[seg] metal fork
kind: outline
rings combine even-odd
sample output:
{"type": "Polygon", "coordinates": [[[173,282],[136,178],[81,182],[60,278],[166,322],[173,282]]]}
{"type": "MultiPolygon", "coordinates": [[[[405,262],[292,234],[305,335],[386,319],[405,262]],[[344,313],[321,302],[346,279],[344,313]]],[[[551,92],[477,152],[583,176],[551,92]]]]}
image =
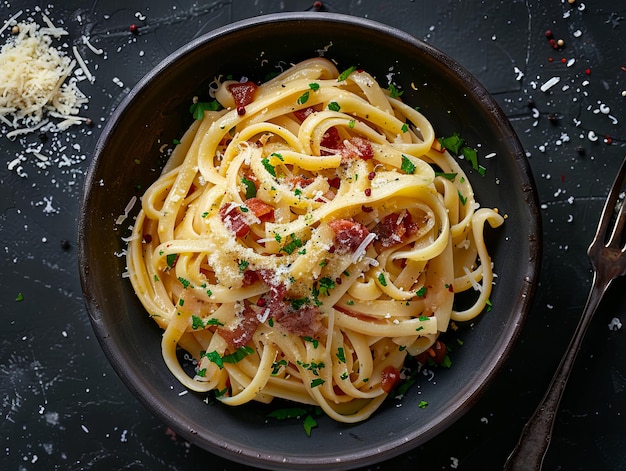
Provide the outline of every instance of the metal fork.
{"type": "Polygon", "coordinates": [[[560,401],[586,331],[594,314],[604,295],[613,280],[626,274],[626,254],[624,226],[626,222],[626,203],[624,203],[624,189],[626,185],[626,158],[622,163],[606,200],[595,236],[587,251],[594,272],[588,297],[576,330],[543,398],[532,416],[526,424],[515,448],[506,461],[504,469],[508,471],[540,471],[551,440],[551,436],[560,401]]]}

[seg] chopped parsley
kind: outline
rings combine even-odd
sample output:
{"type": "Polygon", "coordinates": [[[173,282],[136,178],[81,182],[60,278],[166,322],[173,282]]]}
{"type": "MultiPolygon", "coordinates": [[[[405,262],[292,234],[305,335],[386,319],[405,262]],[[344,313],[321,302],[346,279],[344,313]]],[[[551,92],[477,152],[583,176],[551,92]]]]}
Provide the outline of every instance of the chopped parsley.
{"type": "Polygon", "coordinates": [[[311,381],[310,387],[313,388],[323,385],[325,382],[325,380],[321,378],[316,378],[311,381]]]}
{"type": "Polygon", "coordinates": [[[467,201],[467,198],[463,195],[462,195],[460,191],[458,191],[458,195],[461,203],[463,205],[465,205],[467,201]]]}
{"type": "Polygon", "coordinates": [[[263,158],[261,162],[268,173],[274,177],[276,177],[276,173],[275,168],[273,165],[271,165],[268,158],[263,158]]]}
{"type": "Polygon", "coordinates": [[[238,267],[240,272],[243,273],[249,265],[249,262],[245,260],[240,260],[238,263],[238,267]]]}
{"type": "Polygon", "coordinates": [[[190,281],[185,279],[186,278],[178,277],[178,281],[182,284],[184,289],[188,288],[190,285],[190,281]]]}
{"type": "Polygon", "coordinates": [[[204,116],[204,111],[217,111],[222,108],[220,104],[217,100],[214,100],[210,102],[203,102],[197,101],[199,102],[194,103],[190,106],[189,110],[195,120],[202,120],[204,116]]]}
{"type": "Polygon", "coordinates": [[[297,100],[297,104],[300,105],[304,104],[308,101],[309,97],[309,91],[305,91],[297,100]]]}
{"type": "Polygon", "coordinates": [[[238,348],[235,352],[226,355],[221,358],[224,363],[236,363],[240,361],[247,356],[255,352],[255,350],[247,346],[243,346],[238,348]]]}
{"type": "Polygon", "coordinates": [[[302,240],[298,238],[295,234],[291,234],[290,236],[291,240],[280,249],[280,250],[285,252],[290,255],[291,254],[297,249],[302,247],[304,245],[303,244],[302,240]]]}
{"type": "Polygon", "coordinates": [[[340,105],[336,102],[333,101],[328,104],[328,109],[332,111],[336,111],[336,112],[340,111],[340,105]]]}
{"type": "Polygon", "coordinates": [[[351,66],[340,74],[337,79],[338,82],[345,81],[353,72],[357,70],[356,66],[351,66]]]}
{"type": "Polygon", "coordinates": [[[24,300],[24,297],[22,293],[20,292],[19,292],[16,297],[15,300],[16,302],[20,302],[24,300]]]}
{"type": "Polygon", "coordinates": [[[413,163],[407,156],[403,155],[402,156],[401,170],[407,174],[411,174],[415,173],[416,167],[413,163]]]}
{"type": "Polygon", "coordinates": [[[178,255],[178,254],[173,253],[175,254],[170,254],[166,255],[166,259],[167,267],[170,269],[174,267],[175,266],[178,255]]]}
{"type": "Polygon", "coordinates": [[[335,287],[335,283],[331,278],[327,277],[323,277],[320,281],[319,286],[319,293],[322,294],[328,295],[330,294],[330,290],[334,288],[335,287]]]}
{"type": "Polygon", "coordinates": [[[380,284],[384,287],[388,286],[387,285],[387,281],[386,281],[384,273],[380,273],[377,278],[380,284]]]}
{"type": "Polygon", "coordinates": [[[463,138],[462,139],[458,133],[454,133],[453,135],[449,137],[439,138],[438,140],[442,147],[446,149],[456,155],[458,155],[465,142],[463,138]]]}
{"type": "Polygon", "coordinates": [[[451,181],[454,181],[458,173],[435,172],[435,176],[439,176],[451,181]]]}
{"type": "Polygon", "coordinates": [[[319,90],[320,86],[318,83],[317,83],[314,82],[309,84],[309,88],[314,91],[315,91],[319,90]]]}
{"type": "Polygon", "coordinates": [[[244,185],[245,189],[245,195],[246,199],[248,199],[256,197],[257,191],[257,189],[255,183],[245,177],[242,177],[241,182],[244,185]]]}
{"type": "Polygon", "coordinates": [[[427,288],[424,286],[421,287],[421,288],[416,291],[416,296],[421,297],[425,297],[425,296],[427,292],[427,288]]]}
{"type": "Polygon", "coordinates": [[[272,376],[276,376],[279,372],[281,368],[281,367],[285,366],[286,367],[288,363],[285,359],[281,359],[280,361],[274,362],[272,366],[272,370],[271,374],[272,376]]]}
{"type": "Polygon", "coordinates": [[[337,359],[342,363],[345,363],[346,361],[344,349],[341,347],[339,347],[337,352],[336,355],[337,359]]]}
{"type": "Polygon", "coordinates": [[[404,133],[408,132],[409,128],[408,130],[408,126],[406,123],[402,125],[401,129],[403,133],[404,133]]]}
{"type": "Polygon", "coordinates": [[[403,91],[401,91],[392,83],[390,83],[388,89],[392,98],[396,98],[400,97],[403,93],[403,91]]]}
{"type": "Polygon", "coordinates": [[[304,335],[303,340],[304,340],[312,343],[314,348],[317,349],[319,344],[319,340],[311,337],[305,336],[304,335]]]}
{"type": "Polygon", "coordinates": [[[428,402],[424,400],[421,400],[418,405],[419,408],[424,409],[428,406],[428,402]]]}

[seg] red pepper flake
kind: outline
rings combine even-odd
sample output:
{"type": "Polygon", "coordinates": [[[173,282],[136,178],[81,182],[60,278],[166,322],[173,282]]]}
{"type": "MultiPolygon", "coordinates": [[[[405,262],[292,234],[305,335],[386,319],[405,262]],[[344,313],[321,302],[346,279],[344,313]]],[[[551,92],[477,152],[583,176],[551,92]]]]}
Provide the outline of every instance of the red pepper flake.
{"type": "Polygon", "coordinates": [[[373,207],[362,205],[362,208],[361,208],[364,213],[368,213],[373,211],[373,207]]]}
{"type": "Polygon", "coordinates": [[[368,174],[368,178],[369,180],[373,180],[375,178],[376,174],[377,173],[373,171],[368,174]]]}
{"type": "Polygon", "coordinates": [[[608,145],[612,144],[612,138],[607,134],[605,137],[604,142],[608,145]]]}
{"type": "Polygon", "coordinates": [[[323,4],[322,1],[315,1],[313,4],[313,8],[317,11],[319,11],[323,8],[323,4]]]}
{"type": "Polygon", "coordinates": [[[129,31],[133,34],[137,35],[139,33],[139,29],[137,25],[137,24],[132,23],[129,27],[129,31]]]}
{"type": "Polygon", "coordinates": [[[371,188],[367,188],[364,190],[365,196],[371,196],[371,188]]]}
{"type": "Polygon", "coordinates": [[[546,38],[552,38],[553,36],[553,35],[552,31],[548,29],[548,30],[545,31],[545,34],[546,38]]]}
{"type": "Polygon", "coordinates": [[[561,61],[561,63],[565,64],[567,62],[566,58],[562,58],[561,61]]]}
{"type": "Polygon", "coordinates": [[[626,72],[626,66],[621,66],[621,68],[620,69],[625,72],[626,72]]]}
{"type": "Polygon", "coordinates": [[[549,57],[548,60],[548,62],[553,62],[553,58],[551,57],[549,57]]]}
{"type": "Polygon", "coordinates": [[[586,76],[587,75],[590,75],[591,73],[591,71],[588,67],[585,71],[586,76]]]}
{"type": "Polygon", "coordinates": [[[262,307],[264,307],[266,305],[266,301],[265,298],[259,298],[257,301],[257,306],[262,307]]]}
{"type": "Polygon", "coordinates": [[[331,254],[335,252],[336,251],[336,247],[333,245],[331,245],[328,250],[329,253],[331,254]]]}

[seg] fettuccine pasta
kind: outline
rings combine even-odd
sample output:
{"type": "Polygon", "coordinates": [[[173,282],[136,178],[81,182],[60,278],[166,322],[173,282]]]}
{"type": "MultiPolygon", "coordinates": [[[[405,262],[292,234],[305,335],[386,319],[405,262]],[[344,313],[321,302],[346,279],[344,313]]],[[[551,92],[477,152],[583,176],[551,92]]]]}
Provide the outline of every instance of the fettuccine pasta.
{"type": "Polygon", "coordinates": [[[319,406],[334,420],[350,423],[366,420],[381,404],[398,380],[406,358],[429,350],[452,320],[468,321],[480,314],[488,304],[493,282],[492,265],[483,236],[485,225],[499,226],[504,220],[496,210],[478,207],[469,180],[455,159],[439,145],[429,120],[378,84],[368,72],[351,68],[340,75],[333,63],[321,57],[300,62],[264,84],[216,79],[213,89],[216,102],[193,104],[199,116],[175,148],[159,179],[144,193],[127,252],[127,266],[133,288],[150,316],[163,328],[162,351],[167,366],[181,383],[193,391],[212,392],[223,404],[240,405],[253,400],[268,403],[277,398],[319,406]],[[176,355],[181,347],[198,362],[194,373],[186,373],[176,355]],[[456,293],[475,292],[469,307],[457,311],[453,303],[456,293]]]}

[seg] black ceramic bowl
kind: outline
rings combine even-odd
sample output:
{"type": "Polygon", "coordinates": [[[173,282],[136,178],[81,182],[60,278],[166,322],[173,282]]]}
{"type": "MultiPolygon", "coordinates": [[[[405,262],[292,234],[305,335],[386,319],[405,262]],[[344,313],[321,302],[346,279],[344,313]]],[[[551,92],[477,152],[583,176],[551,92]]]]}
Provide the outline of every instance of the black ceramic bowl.
{"type": "Polygon", "coordinates": [[[360,18],[324,13],[298,13],[263,16],[229,25],[201,37],[171,55],[139,82],[108,122],[97,145],[86,183],[79,228],[81,278],[89,315],[104,352],[126,385],[153,414],[194,444],[232,460],[266,468],[352,468],[388,459],[419,445],[441,432],[469,409],[496,374],[514,342],[530,306],[536,283],[540,254],[538,205],[529,168],[519,141],[503,113],[485,89],[453,59],[401,31],[360,18]],[[321,416],[310,438],[304,433],[301,421],[267,421],[268,406],[252,404],[236,408],[205,404],[203,396],[193,393],[180,395],[182,389],[162,361],[160,346],[161,333],[135,296],[128,280],[122,277],[126,260],[115,255],[125,250],[124,238],[139,205],[122,225],[115,222],[130,200],[156,179],[163,163],[161,147],[181,135],[191,122],[189,107],[192,96],[207,94],[209,81],[220,74],[261,80],[280,65],[322,54],[336,62],[340,70],[353,65],[367,70],[386,85],[388,73],[404,92],[402,100],[418,107],[432,121],[439,137],[458,132],[471,145],[480,146],[479,156],[495,153],[493,158],[480,161],[488,168],[485,177],[472,170],[467,162],[463,162],[482,206],[498,207],[508,217],[502,227],[489,233],[490,247],[499,277],[492,295],[493,309],[454,335],[464,341],[454,352],[452,368],[436,370],[436,382],[423,377],[400,402],[392,399],[365,422],[353,425],[340,424],[321,416]],[[417,407],[421,399],[429,402],[426,408],[417,407]]]}

